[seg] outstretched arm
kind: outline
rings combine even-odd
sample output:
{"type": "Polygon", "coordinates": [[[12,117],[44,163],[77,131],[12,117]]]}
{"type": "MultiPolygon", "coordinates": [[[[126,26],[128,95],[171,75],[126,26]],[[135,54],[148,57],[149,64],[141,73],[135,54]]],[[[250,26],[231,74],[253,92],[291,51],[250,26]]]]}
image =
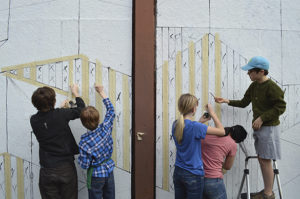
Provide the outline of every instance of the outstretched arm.
{"type": "Polygon", "coordinates": [[[75,97],[79,97],[79,88],[77,84],[73,84],[72,86],[71,84],[71,89],[72,93],[75,97]]]}
{"type": "Polygon", "coordinates": [[[79,95],[79,88],[77,84],[74,84],[70,86],[72,93],[76,98],[75,97],[77,107],[68,109],[70,108],[64,109],[62,110],[65,116],[65,117],[68,121],[76,119],[80,117],[81,110],[85,107],[85,104],[81,97],[79,95]]]}
{"type": "Polygon", "coordinates": [[[102,85],[96,84],[95,85],[95,89],[98,94],[104,99],[108,98],[107,97],[106,92],[105,94],[104,87],[102,85]]]}
{"type": "Polygon", "coordinates": [[[101,85],[95,84],[95,89],[103,99],[103,102],[107,110],[106,113],[105,117],[103,121],[103,128],[105,128],[107,130],[113,126],[113,122],[115,117],[115,113],[113,105],[109,99],[104,91],[104,87],[101,85]]]}
{"type": "Polygon", "coordinates": [[[229,100],[224,98],[218,97],[214,97],[215,102],[218,103],[225,103],[229,104],[231,102],[229,100]]]}
{"type": "Polygon", "coordinates": [[[207,103],[206,108],[209,114],[213,120],[216,127],[214,127],[208,126],[207,133],[208,134],[216,135],[219,136],[223,136],[225,135],[225,131],[223,126],[219,119],[218,118],[211,105],[207,103]]]}

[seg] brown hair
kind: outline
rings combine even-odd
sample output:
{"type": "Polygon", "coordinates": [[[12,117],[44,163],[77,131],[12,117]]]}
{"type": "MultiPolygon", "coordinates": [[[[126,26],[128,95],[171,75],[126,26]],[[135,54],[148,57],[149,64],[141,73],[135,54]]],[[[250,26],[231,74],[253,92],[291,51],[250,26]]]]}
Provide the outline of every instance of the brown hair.
{"type": "Polygon", "coordinates": [[[32,104],[40,111],[48,111],[51,109],[53,109],[56,101],[56,96],[55,91],[51,88],[46,86],[38,88],[36,91],[35,90],[31,98],[32,104]]]}
{"type": "Polygon", "coordinates": [[[99,112],[98,111],[95,107],[91,106],[88,106],[82,110],[80,116],[81,121],[83,125],[83,126],[92,131],[92,130],[96,129],[98,125],[100,120],[99,116],[99,112]]]}
{"type": "Polygon", "coordinates": [[[262,69],[264,72],[265,77],[267,74],[268,76],[268,70],[266,70],[259,68],[254,68],[249,71],[255,71],[257,73],[261,71],[262,69]]]}
{"type": "Polygon", "coordinates": [[[178,101],[178,109],[180,113],[180,114],[177,120],[175,130],[175,136],[178,143],[181,144],[183,135],[184,123],[184,117],[185,115],[190,113],[193,112],[195,107],[198,106],[198,101],[196,97],[195,96],[188,93],[186,94],[181,95],[178,101]]]}

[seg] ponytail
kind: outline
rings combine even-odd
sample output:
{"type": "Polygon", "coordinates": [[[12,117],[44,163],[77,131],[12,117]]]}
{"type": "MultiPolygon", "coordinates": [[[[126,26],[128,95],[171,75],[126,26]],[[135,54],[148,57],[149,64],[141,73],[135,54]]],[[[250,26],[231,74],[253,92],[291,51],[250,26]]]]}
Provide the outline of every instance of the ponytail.
{"type": "Polygon", "coordinates": [[[175,130],[175,136],[178,143],[181,144],[183,135],[184,123],[184,119],[183,114],[180,114],[177,120],[175,130]]]}
{"type": "Polygon", "coordinates": [[[180,113],[175,126],[175,137],[179,145],[180,144],[182,143],[183,135],[183,130],[185,125],[184,122],[184,117],[185,115],[193,112],[195,107],[199,106],[198,105],[198,101],[196,97],[195,96],[188,93],[180,96],[180,97],[178,100],[178,109],[180,113]]]}

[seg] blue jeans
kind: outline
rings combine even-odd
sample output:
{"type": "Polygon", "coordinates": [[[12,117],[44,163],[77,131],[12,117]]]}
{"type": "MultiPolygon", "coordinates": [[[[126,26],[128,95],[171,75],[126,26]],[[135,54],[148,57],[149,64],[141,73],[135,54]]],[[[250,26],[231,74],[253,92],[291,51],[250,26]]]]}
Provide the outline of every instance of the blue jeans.
{"type": "Polygon", "coordinates": [[[115,189],[114,176],[112,171],[108,177],[92,177],[91,184],[91,189],[88,189],[88,191],[89,199],[102,199],[103,196],[103,199],[115,199],[115,189]]]}
{"type": "Polygon", "coordinates": [[[204,186],[203,195],[204,199],[227,199],[227,196],[225,186],[223,180],[224,179],[218,178],[205,178],[204,181],[204,186]]]}
{"type": "Polygon", "coordinates": [[[175,199],[202,199],[204,183],[204,176],[195,175],[188,171],[179,167],[175,166],[174,174],[173,175],[173,179],[175,191],[175,199]]]}

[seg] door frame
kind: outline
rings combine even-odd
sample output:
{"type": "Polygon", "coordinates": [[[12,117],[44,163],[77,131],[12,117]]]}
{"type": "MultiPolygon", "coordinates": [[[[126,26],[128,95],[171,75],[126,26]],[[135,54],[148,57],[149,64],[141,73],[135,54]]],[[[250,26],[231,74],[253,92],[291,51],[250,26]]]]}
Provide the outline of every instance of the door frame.
{"type": "Polygon", "coordinates": [[[133,90],[132,109],[133,113],[132,124],[132,176],[131,189],[132,198],[137,199],[155,199],[155,169],[156,159],[155,155],[156,147],[155,143],[156,131],[155,133],[156,125],[156,91],[155,58],[156,51],[155,47],[156,37],[156,15],[155,11],[156,7],[156,0],[133,0],[132,41],[132,70],[133,90]],[[143,134],[141,136],[142,140],[137,140],[137,133],[139,132],[143,134]]]}

